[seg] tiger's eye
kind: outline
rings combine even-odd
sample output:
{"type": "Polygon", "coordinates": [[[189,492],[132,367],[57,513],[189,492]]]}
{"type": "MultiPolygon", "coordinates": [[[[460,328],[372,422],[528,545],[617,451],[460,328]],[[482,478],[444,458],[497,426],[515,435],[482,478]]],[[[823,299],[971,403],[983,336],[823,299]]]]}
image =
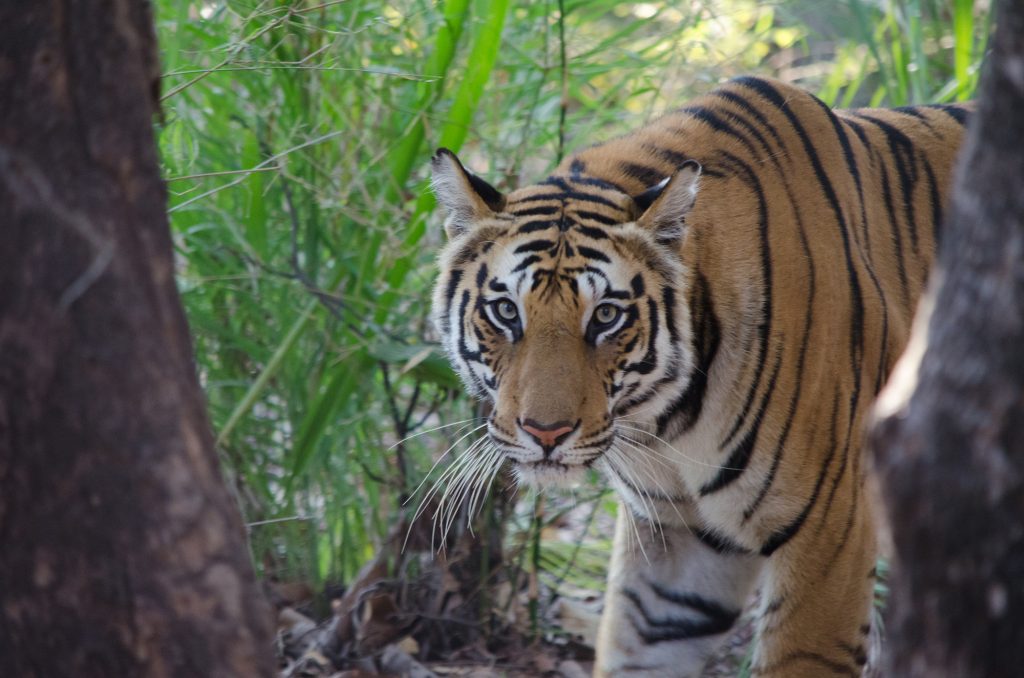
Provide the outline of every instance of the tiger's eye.
{"type": "Polygon", "coordinates": [[[597,322],[603,325],[608,325],[613,323],[618,318],[621,311],[618,307],[612,304],[602,304],[595,309],[594,317],[597,322]]]}
{"type": "Polygon", "coordinates": [[[497,315],[504,320],[508,321],[512,321],[516,320],[518,316],[518,312],[515,304],[508,300],[501,300],[496,303],[497,315]]]}

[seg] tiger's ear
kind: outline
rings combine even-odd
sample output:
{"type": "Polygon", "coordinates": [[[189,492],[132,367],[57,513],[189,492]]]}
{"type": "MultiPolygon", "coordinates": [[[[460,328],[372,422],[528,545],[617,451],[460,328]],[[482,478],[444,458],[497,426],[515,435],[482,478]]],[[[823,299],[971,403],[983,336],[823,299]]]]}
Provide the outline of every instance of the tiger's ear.
{"type": "Polygon", "coordinates": [[[695,203],[701,171],[701,167],[696,161],[688,160],[673,175],[634,198],[635,205],[642,213],[637,221],[638,225],[653,232],[657,240],[665,244],[676,243],[681,240],[685,232],[685,218],[695,203]]]}
{"type": "Polygon", "coordinates": [[[499,191],[482,179],[467,171],[453,152],[445,148],[439,148],[432,159],[432,188],[438,200],[447,210],[445,229],[450,240],[470,229],[474,221],[501,211],[505,207],[506,198],[499,191]]]}

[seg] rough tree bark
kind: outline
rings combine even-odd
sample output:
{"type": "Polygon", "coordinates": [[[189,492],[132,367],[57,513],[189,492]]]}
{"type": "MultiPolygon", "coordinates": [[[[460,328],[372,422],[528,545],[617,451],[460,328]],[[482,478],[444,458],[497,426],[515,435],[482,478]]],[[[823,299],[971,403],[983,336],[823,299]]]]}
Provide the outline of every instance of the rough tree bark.
{"type": "Polygon", "coordinates": [[[978,112],[973,119],[957,176],[951,212],[944,228],[932,293],[926,303],[936,310],[916,327],[911,346],[879,402],[882,418],[872,435],[897,552],[889,614],[886,676],[914,678],[945,676],[988,678],[1023,675],[1024,669],[1024,112],[1024,2],[1005,0],[997,8],[997,29],[982,80],[978,112]]]}
{"type": "Polygon", "coordinates": [[[271,618],[255,583],[238,514],[223,486],[191,354],[190,339],[173,278],[172,249],[151,124],[156,107],[158,66],[149,4],[140,0],[0,2],[0,480],[0,676],[270,676],[273,671],[271,618]]]}

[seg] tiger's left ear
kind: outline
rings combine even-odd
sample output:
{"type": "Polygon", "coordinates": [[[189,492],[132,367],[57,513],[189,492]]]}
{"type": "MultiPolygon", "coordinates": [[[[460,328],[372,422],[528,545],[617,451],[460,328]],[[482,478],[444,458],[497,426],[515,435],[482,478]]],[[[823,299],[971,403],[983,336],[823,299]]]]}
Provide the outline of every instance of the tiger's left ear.
{"type": "Polygon", "coordinates": [[[637,221],[638,225],[651,231],[659,242],[666,244],[679,243],[685,232],[685,218],[694,205],[698,190],[701,167],[696,161],[688,160],[673,175],[634,198],[635,205],[643,212],[637,221]]]}
{"type": "Polygon", "coordinates": [[[446,209],[448,214],[445,223],[445,229],[450,240],[469,230],[475,221],[501,211],[504,207],[506,202],[505,196],[484,180],[467,171],[453,152],[445,148],[439,148],[432,159],[432,188],[438,200],[446,209]]]}

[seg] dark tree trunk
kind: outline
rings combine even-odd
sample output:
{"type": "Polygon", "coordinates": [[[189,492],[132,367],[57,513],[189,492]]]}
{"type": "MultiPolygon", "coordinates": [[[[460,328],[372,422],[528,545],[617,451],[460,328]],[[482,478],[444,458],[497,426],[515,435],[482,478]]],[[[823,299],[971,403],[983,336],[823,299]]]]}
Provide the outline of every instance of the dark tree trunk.
{"type": "Polygon", "coordinates": [[[994,678],[1024,675],[1024,39],[1024,3],[1005,0],[997,7],[997,30],[982,80],[979,104],[960,163],[951,212],[944,230],[931,300],[934,310],[926,325],[920,322],[908,352],[927,335],[914,387],[912,358],[907,355],[881,399],[883,418],[872,436],[897,552],[889,615],[886,676],[914,678],[994,678]],[[900,403],[900,391],[909,375],[913,389],[908,402],[900,403]]]}
{"type": "Polygon", "coordinates": [[[158,65],[149,4],[141,0],[0,2],[0,676],[270,676],[273,670],[269,611],[258,593],[237,512],[223,487],[191,355],[189,335],[173,278],[172,248],[151,125],[157,102],[158,65]]]}

